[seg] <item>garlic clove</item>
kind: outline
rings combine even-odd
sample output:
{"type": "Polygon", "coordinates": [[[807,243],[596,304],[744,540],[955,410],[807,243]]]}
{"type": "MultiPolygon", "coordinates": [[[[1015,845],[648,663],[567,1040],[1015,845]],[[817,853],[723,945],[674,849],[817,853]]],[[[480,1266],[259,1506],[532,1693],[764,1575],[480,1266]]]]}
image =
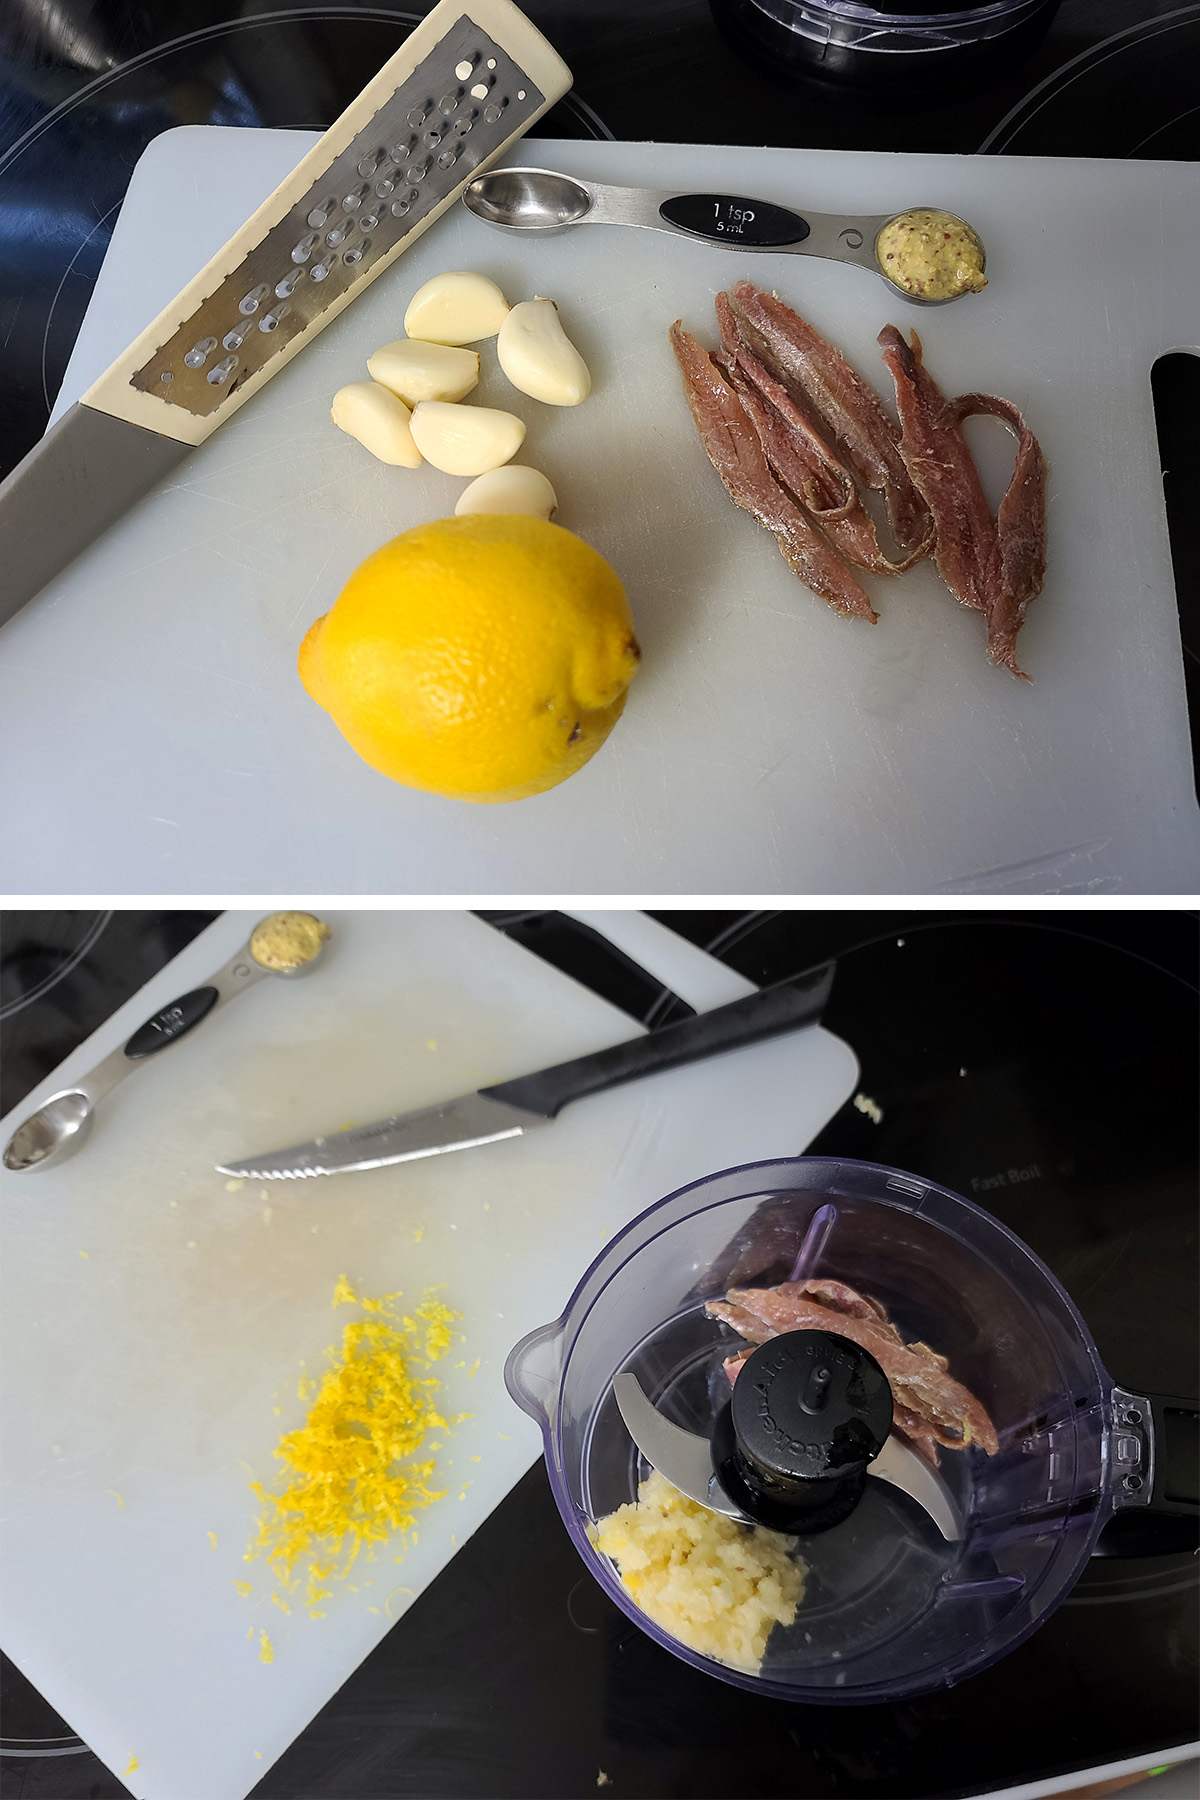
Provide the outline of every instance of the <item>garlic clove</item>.
{"type": "Polygon", "coordinates": [[[373,381],[363,381],[344,386],[335,394],[331,407],[331,416],[335,425],[358,441],[378,459],[388,464],[415,468],[422,463],[422,455],[411,434],[409,408],[393,392],[373,381]]]}
{"type": "Polygon", "coordinates": [[[409,338],[453,346],[460,346],[495,336],[509,311],[508,303],[498,286],[485,276],[469,271],[446,272],[429,280],[413,295],[404,318],[404,329],[409,338]]]}
{"type": "Polygon", "coordinates": [[[499,329],[497,348],[499,363],[509,381],[521,391],[547,404],[562,406],[576,406],[590,394],[591,380],[586,363],[563,329],[555,302],[539,297],[511,308],[499,329]]]}
{"type": "Polygon", "coordinates": [[[557,508],[557,498],[552,484],[542,473],[530,467],[510,463],[481,475],[463,491],[455,507],[455,516],[461,516],[472,513],[501,513],[522,514],[550,520],[557,508]]]}
{"type": "Polygon", "coordinates": [[[476,352],[447,345],[404,338],[385,345],[368,358],[367,367],[373,379],[399,397],[410,407],[423,400],[458,401],[475,388],[479,380],[480,358],[476,352]]]}
{"type": "Polygon", "coordinates": [[[510,413],[478,406],[422,401],[414,408],[411,419],[411,432],[416,447],[433,466],[447,473],[464,476],[475,476],[497,468],[508,461],[520,447],[527,431],[524,422],[510,413]]]}

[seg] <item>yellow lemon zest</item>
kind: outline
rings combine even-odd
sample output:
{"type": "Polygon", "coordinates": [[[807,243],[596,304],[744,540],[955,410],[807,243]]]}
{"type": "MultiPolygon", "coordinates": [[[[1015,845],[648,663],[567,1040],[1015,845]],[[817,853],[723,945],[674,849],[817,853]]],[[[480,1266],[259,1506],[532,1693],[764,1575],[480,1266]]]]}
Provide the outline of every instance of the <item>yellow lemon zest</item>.
{"type": "Polygon", "coordinates": [[[444,1356],[458,1315],[429,1288],[410,1317],[397,1321],[392,1294],[376,1300],[359,1299],[343,1276],[334,1289],[334,1304],[354,1303],[368,1315],[345,1325],[340,1350],[329,1351],[331,1366],[313,1387],[318,1390],[303,1427],[283,1436],[274,1454],[284,1466],[280,1491],[272,1492],[256,1480],[250,1485],[264,1508],[245,1559],[263,1556],[279,1584],[295,1592],[302,1574],[309,1617],[323,1617],[318,1604],[333,1594],[328,1582],[345,1578],[365,1546],[368,1558],[394,1532],[410,1532],[417,1512],[445,1494],[431,1486],[435,1462],[422,1452],[429,1431],[450,1428],[435,1404],[438,1377],[417,1373],[444,1356]]]}
{"type": "Polygon", "coordinates": [[[260,1630],[260,1646],[259,1661],[265,1663],[272,1663],[274,1659],[274,1650],[266,1632],[260,1630]]]}

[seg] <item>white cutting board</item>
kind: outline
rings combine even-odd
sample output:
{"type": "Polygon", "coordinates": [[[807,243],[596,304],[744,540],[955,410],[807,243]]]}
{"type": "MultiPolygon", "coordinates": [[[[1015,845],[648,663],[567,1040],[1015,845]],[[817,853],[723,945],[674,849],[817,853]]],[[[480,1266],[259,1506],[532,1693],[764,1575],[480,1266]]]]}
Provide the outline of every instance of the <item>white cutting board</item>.
{"type": "MultiPolygon", "coordinates": [[[[428,1103],[627,1039],[639,1029],[623,1014],[465,913],[334,912],[328,961],[300,982],[264,981],[138,1072],[105,1101],[90,1142],[62,1169],[2,1178],[4,1650],[97,1753],[139,1795],[164,1800],[240,1800],[541,1453],[540,1435],[503,1390],[504,1356],[524,1332],[557,1316],[606,1237],[661,1196],[722,1166],[799,1152],[855,1088],[857,1059],[843,1042],[819,1026],[579,1102],[530,1139],[318,1182],[227,1190],[214,1161],[428,1103]],[[334,1593],[323,1621],[276,1609],[260,1565],[241,1560],[257,1509],[249,1471],[271,1483],[273,1446],[303,1418],[297,1376],[317,1373],[351,1310],[330,1311],[334,1280],[343,1273],[367,1296],[443,1283],[467,1339],[440,1365],[447,1407],[470,1413],[438,1460],[450,1493],[418,1518],[418,1544],[397,1564],[389,1548],[334,1593]],[[258,1629],[268,1631],[276,1660],[258,1661],[258,1629]],[[254,1579],[249,1601],[232,1583],[254,1579]]],[[[257,914],[225,914],[0,1124],[0,1142],[27,1112],[118,1044],[152,1011],[205,978],[239,948],[257,914]]]]}
{"type": "MultiPolygon", "coordinates": [[[[738,255],[650,232],[588,227],[534,243],[499,235],[457,208],[153,495],[0,634],[0,841],[16,846],[0,885],[27,892],[1171,892],[1200,890],[1200,823],[1192,784],[1179,639],[1148,377],[1159,353],[1200,345],[1200,186],[1194,166],[530,141],[510,158],[628,183],[735,189],[817,208],[871,213],[932,201],[970,217],[989,245],[990,286],[981,297],[922,314],[861,270],[799,257],[738,255]],[[408,525],[452,511],[461,480],[382,467],[328,422],[329,399],[401,325],[407,297],[434,272],[481,267],[513,296],[552,294],[595,371],[595,393],[580,410],[545,409],[507,387],[486,345],[479,400],[513,408],[530,423],[523,459],[545,468],[560,492],[560,521],[595,543],[626,580],[646,657],[624,717],[603,753],[561,789],[516,805],[477,808],[404,790],[364,767],[300,687],[293,668],[299,640],[365,554],[408,525]],[[883,616],[875,629],[835,617],[792,577],[769,536],[730,504],[695,435],[665,334],[675,316],[714,343],[713,294],[743,274],[779,290],[889,393],[874,337],[886,319],[920,327],[931,369],[948,393],[977,388],[1010,395],[1040,435],[1050,463],[1050,576],[1020,639],[1030,687],[986,664],[981,619],[956,605],[929,566],[875,590],[883,616]]],[[[294,163],[312,134],[186,127],[155,139],[137,167],[59,405],[73,400],[294,163]]],[[[994,420],[968,426],[997,496],[1011,462],[1010,438],[994,420]]]]}

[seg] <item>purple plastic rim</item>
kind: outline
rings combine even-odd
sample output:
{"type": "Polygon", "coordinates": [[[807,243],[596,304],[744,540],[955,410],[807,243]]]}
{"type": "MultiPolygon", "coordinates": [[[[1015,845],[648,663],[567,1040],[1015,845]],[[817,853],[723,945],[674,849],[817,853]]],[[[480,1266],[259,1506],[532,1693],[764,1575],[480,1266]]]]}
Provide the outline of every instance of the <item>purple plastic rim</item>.
{"type": "MultiPolygon", "coordinates": [[[[860,0],[795,0],[794,11],[806,7],[815,12],[823,13],[834,23],[868,26],[890,31],[913,29],[953,30],[961,27],[995,25],[1003,27],[1037,9],[1046,0],[984,0],[984,4],[960,6],[951,10],[919,10],[903,13],[881,10],[860,0]]],[[[779,15],[788,9],[786,4],[779,7],[779,15]]]]}
{"type": "MultiPolygon", "coordinates": [[[[680,1644],[637,1607],[620,1582],[609,1560],[598,1556],[587,1537],[582,1515],[565,1487],[557,1405],[551,1415],[539,1419],[552,1495],[569,1535],[588,1570],[631,1621],[668,1652],[702,1672],[752,1692],[798,1704],[847,1705],[879,1704],[957,1685],[1007,1656],[1042,1626],[1072,1590],[1114,1508],[1109,1495],[1099,1495],[1087,1531],[1078,1537],[1075,1570],[1052,1604],[1031,1618],[996,1650],[984,1644],[976,1655],[966,1655],[952,1674],[920,1672],[851,1690],[831,1687],[802,1688],[721,1664],[680,1644]]],[[[611,1259],[620,1266],[619,1249],[653,1214],[719,1180],[808,1167],[825,1169],[831,1183],[841,1170],[859,1170],[900,1183],[922,1190],[918,1205],[903,1206],[899,1187],[895,1203],[872,1197],[874,1203],[919,1215],[925,1196],[935,1191],[982,1220],[1036,1269],[1057,1297],[1094,1372],[1097,1393],[1102,1395],[1116,1385],[1103,1365],[1088,1326],[1055,1275],[1021,1238],[981,1206],[937,1182],[896,1168],[859,1159],[800,1156],[739,1165],[712,1173],[669,1193],[629,1221],[584,1271],[559,1319],[530,1333],[511,1351],[505,1366],[505,1385],[516,1404],[529,1411],[514,1374],[522,1351],[531,1340],[560,1336],[570,1326],[581,1327],[589,1312],[573,1320],[572,1313],[596,1271],[611,1259]]],[[[740,1198],[780,1191],[768,1178],[740,1198]]],[[[803,1190],[814,1194],[833,1191],[816,1183],[803,1190]]],[[[569,1354],[558,1375],[559,1391],[569,1366],[569,1354]]],[[[947,1229],[931,1219],[933,1229],[947,1229]]],[[[729,1204],[728,1197],[713,1206],[729,1204]]]]}

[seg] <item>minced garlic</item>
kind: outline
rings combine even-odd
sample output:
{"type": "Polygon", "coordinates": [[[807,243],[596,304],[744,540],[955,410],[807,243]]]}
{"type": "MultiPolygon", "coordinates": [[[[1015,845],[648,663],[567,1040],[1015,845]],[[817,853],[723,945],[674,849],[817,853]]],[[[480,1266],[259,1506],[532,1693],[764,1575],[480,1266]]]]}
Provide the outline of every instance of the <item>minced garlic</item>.
{"type": "Polygon", "coordinates": [[[343,1276],[335,1286],[333,1304],[357,1304],[368,1316],[345,1326],[340,1353],[330,1350],[332,1366],[308,1387],[318,1389],[304,1426],[284,1436],[274,1453],[286,1470],[282,1492],[270,1493],[258,1481],[250,1484],[265,1508],[245,1559],[264,1556],[279,1586],[294,1592],[305,1574],[304,1601],[313,1617],[332,1590],[325,1583],[346,1575],[365,1545],[369,1555],[394,1532],[411,1532],[416,1512],[445,1495],[431,1486],[436,1464],[427,1456],[415,1461],[431,1429],[448,1430],[458,1421],[441,1416],[434,1402],[440,1380],[422,1372],[446,1354],[458,1315],[429,1288],[411,1315],[398,1314],[399,1294],[360,1300],[343,1276]]]}
{"type": "Polygon", "coordinates": [[[733,1667],[758,1671],[774,1625],[791,1626],[803,1593],[806,1568],[794,1555],[798,1539],[758,1526],[745,1526],[684,1496],[656,1469],[639,1485],[637,1501],[625,1504],[587,1529],[593,1548],[614,1561],[626,1589],[645,1613],[683,1645],[733,1667]]]}

